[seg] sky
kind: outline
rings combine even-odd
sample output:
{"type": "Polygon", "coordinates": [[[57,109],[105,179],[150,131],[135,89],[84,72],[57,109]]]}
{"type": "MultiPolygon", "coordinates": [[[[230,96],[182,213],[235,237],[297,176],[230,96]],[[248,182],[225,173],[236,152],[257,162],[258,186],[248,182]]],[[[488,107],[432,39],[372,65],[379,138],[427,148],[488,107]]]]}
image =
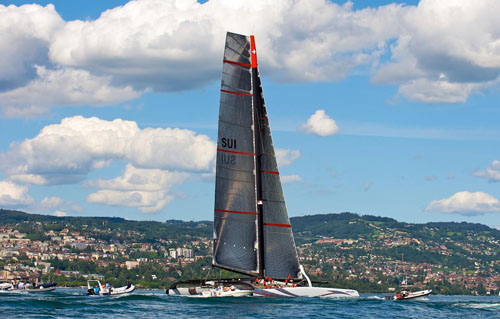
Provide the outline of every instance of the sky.
{"type": "Polygon", "coordinates": [[[289,216],[346,212],[384,216],[407,222],[464,221],[500,227],[500,83],[500,2],[493,0],[349,1],[297,0],[253,1],[211,0],[201,3],[193,0],[79,1],[0,1],[0,207],[58,216],[115,216],[138,220],[209,220],[213,218],[215,156],[223,48],[226,31],[255,35],[262,81],[289,216]]]}

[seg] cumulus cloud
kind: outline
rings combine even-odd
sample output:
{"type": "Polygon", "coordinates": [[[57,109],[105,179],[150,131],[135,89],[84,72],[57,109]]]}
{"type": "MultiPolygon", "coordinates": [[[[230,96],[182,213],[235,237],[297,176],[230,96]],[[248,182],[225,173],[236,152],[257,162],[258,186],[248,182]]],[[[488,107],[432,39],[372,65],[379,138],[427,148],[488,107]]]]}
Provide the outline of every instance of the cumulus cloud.
{"type": "Polygon", "coordinates": [[[55,211],[53,215],[57,217],[63,217],[67,216],[67,213],[63,211],[58,211],[60,210],[56,211],[55,211]]]}
{"type": "Polygon", "coordinates": [[[194,89],[219,78],[222,47],[226,30],[246,34],[254,33],[258,40],[260,63],[263,73],[278,81],[339,81],[360,67],[374,71],[373,83],[399,85],[399,96],[428,103],[443,102],[463,102],[472,94],[497,83],[500,72],[500,52],[497,31],[500,27],[496,14],[500,8],[497,0],[467,0],[459,1],[421,0],[417,6],[390,5],[354,10],[351,1],[342,5],[322,0],[297,0],[255,1],[211,0],[202,4],[194,0],[137,0],[103,12],[97,20],[64,22],[52,5],[0,6],[0,48],[3,54],[0,64],[0,91],[17,103],[3,106],[4,115],[21,115],[21,109],[33,115],[40,114],[52,105],[99,104],[114,103],[132,98],[148,88],[158,91],[172,91],[194,89]],[[49,81],[55,76],[61,82],[65,75],[78,74],[87,78],[85,87],[66,85],[63,93],[44,97],[41,105],[33,104],[40,91],[28,89],[50,87],[49,81]],[[97,95],[90,89],[100,82],[107,93],[97,95]],[[29,96],[23,105],[19,99],[23,91],[29,96]]]}
{"type": "Polygon", "coordinates": [[[140,169],[128,164],[123,175],[113,179],[107,180],[100,179],[94,182],[88,183],[88,186],[100,188],[100,190],[95,193],[90,194],[87,198],[88,202],[105,204],[113,206],[128,206],[135,207],[144,212],[154,212],[160,210],[169,202],[174,199],[173,195],[167,194],[174,185],[183,183],[190,175],[184,172],[171,172],[166,170],[154,169],[140,169]]]}
{"type": "Polygon", "coordinates": [[[82,115],[63,119],[60,124],[55,124],[44,127],[38,135],[31,139],[27,139],[19,143],[13,143],[9,151],[4,153],[0,153],[0,168],[14,181],[43,185],[76,183],[84,180],[89,172],[103,165],[102,163],[114,160],[124,160],[140,168],[152,168],[202,172],[212,171],[215,155],[215,143],[206,135],[197,135],[193,131],[174,128],[150,128],[140,129],[135,122],[118,119],[112,121],[108,121],[96,118],[84,118],[82,115]]]}
{"type": "Polygon", "coordinates": [[[421,0],[417,7],[413,7],[405,12],[401,17],[404,27],[398,35],[395,44],[390,47],[391,58],[379,68],[373,79],[375,83],[390,83],[400,85],[399,93],[407,98],[430,103],[445,102],[464,102],[470,94],[497,83],[500,72],[500,46],[497,33],[500,23],[495,14],[500,8],[500,3],[494,0],[476,1],[470,0],[457,2],[453,1],[421,0]],[[474,24],[474,28],[469,27],[474,24]]]}
{"type": "Polygon", "coordinates": [[[283,184],[297,182],[299,182],[303,179],[298,175],[284,175],[280,176],[281,181],[283,184]]]}
{"type": "Polygon", "coordinates": [[[435,212],[457,214],[469,216],[480,215],[488,213],[500,213],[500,202],[496,198],[489,194],[482,192],[473,192],[463,191],[455,194],[448,198],[433,201],[426,206],[425,210],[429,212],[435,212]]]}
{"type": "Polygon", "coordinates": [[[57,216],[56,214],[58,211],[62,211],[66,214],[67,211],[78,213],[83,213],[83,208],[77,204],[70,201],[68,201],[56,196],[52,196],[50,197],[45,197],[41,202],[36,205],[33,205],[33,209],[44,212],[55,210],[53,214],[57,216]]]}
{"type": "Polygon", "coordinates": [[[320,136],[329,136],[338,133],[339,129],[335,121],[328,116],[324,110],[318,110],[312,115],[311,115],[307,122],[300,127],[301,130],[309,134],[314,134],[320,136]]]}
{"type": "Polygon", "coordinates": [[[300,158],[301,154],[299,150],[281,149],[275,149],[275,153],[277,162],[279,167],[282,167],[290,165],[299,158],[300,158]]]}
{"type": "Polygon", "coordinates": [[[2,59],[0,59],[0,92],[15,88],[24,85],[37,77],[36,70],[36,65],[50,65],[51,63],[48,57],[48,48],[56,31],[61,30],[64,26],[64,21],[57,13],[53,5],[49,4],[45,8],[38,5],[28,5],[19,7],[13,6],[6,6],[0,5],[0,47],[2,54],[2,59]]]}
{"type": "Polygon", "coordinates": [[[37,66],[36,70],[38,77],[28,83],[24,86],[6,92],[0,93],[0,105],[2,113],[6,116],[12,117],[29,116],[36,116],[47,112],[50,107],[57,106],[82,105],[103,105],[123,102],[138,97],[140,94],[129,86],[117,88],[110,85],[110,76],[103,77],[93,76],[87,71],[68,68],[53,70],[49,70],[41,66],[37,66]]]}
{"type": "Polygon", "coordinates": [[[54,196],[50,197],[46,197],[40,202],[39,207],[40,209],[45,210],[50,210],[60,206],[64,203],[64,200],[62,198],[54,196]]]}
{"type": "Polygon", "coordinates": [[[496,160],[495,160],[483,171],[478,171],[474,173],[475,176],[485,178],[492,182],[495,182],[500,181],[500,161],[496,160]]]}
{"type": "Polygon", "coordinates": [[[18,185],[14,183],[9,181],[4,180],[0,182],[0,205],[7,207],[17,207],[28,206],[34,202],[33,198],[28,194],[28,187],[24,185],[18,185]]]}

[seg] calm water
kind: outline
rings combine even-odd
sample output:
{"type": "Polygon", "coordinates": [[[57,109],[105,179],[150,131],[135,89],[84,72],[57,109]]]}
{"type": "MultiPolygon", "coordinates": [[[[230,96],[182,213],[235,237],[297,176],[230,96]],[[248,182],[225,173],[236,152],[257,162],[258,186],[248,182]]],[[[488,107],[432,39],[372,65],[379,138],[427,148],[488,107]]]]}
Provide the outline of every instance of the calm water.
{"type": "Polygon", "coordinates": [[[426,299],[401,302],[383,300],[383,295],[362,295],[358,300],[324,300],[316,298],[254,298],[250,297],[236,298],[205,299],[169,296],[165,295],[163,291],[135,291],[132,295],[109,297],[86,297],[84,289],[59,289],[53,292],[41,294],[0,294],[0,318],[153,318],[198,318],[202,317],[213,318],[328,318],[453,318],[500,318],[500,297],[432,296],[426,299]]]}

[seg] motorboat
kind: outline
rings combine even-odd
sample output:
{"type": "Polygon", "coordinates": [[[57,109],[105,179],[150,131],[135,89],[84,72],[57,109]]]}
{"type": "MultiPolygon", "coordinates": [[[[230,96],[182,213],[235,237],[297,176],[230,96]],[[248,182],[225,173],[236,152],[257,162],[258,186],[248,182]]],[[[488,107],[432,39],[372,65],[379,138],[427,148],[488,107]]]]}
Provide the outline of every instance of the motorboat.
{"type": "Polygon", "coordinates": [[[397,293],[394,295],[384,297],[388,300],[396,300],[398,301],[403,300],[407,300],[419,298],[430,295],[433,291],[429,289],[425,290],[424,290],[412,292],[408,290],[402,290],[401,292],[397,293]]]}
{"type": "Polygon", "coordinates": [[[92,296],[104,296],[121,295],[131,293],[135,290],[135,286],[129,283],[125,286],[116,288],[110,286],[107,288],[101,284],[99,280],[87,280],[87,295],[92,296]]]}

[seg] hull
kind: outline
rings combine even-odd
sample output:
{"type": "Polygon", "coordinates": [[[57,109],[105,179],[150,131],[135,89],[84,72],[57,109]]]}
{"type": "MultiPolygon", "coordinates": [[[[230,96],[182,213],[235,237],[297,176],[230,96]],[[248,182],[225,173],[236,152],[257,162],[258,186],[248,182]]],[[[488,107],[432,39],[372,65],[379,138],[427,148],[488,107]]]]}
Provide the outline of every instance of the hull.
{"type": "Polygon", "coordinates": [[[103,292],[98,294],[90,293],[89,291],[88,295],[91,296],[114,296],[127,294],[131,293],[135,290],[135,286],[133,285],[132,285],[128,288],[125,286],[117,288],[113,288],[111,292],[103,292]]]}
{"type": "Polygon", "coordinates": [[[165,294],[177,296],[200,297],[234,297],[252,296],[253,290],[238,289],[235,291],[223,291],[210,287],[184,287],[180,288],[168,289],[165,294]]]}
{"type": "Polygon", "coordinates": [[[334,299],[345,298],[355,298],[359,297],[359,293],[355,290],[347,289],[334,288],[312,287],[286,287],[282,288],[267,288],[263,289],[255,288],[253,294],[254,296],[271,297],[311,297],[330,298],[334,299]]]}
{"type": "Polygon", "coordinates": [[[226,291],[222,291],[214,289],[212,289],[208,291],[204,291],[201,295],[190,295],[190,297],[209,298],[234,297],[243,297],[252,296],[253,292],[250,290],[246,290],[226,291]]]}
{"type": "Polygon", "coordinates": [[[432,290],[421,290],[423,291],[411,292],[408,295],[404,296],[396,297],[398,296],[391,296],[389,299],[400,301],[398,300],[409,300],[418,298],[430,295],[432,292],[432,290]]]}
{"type": "Polygon", "coordinates": [[[117,295],[121,295],[131,293],[135,290],[135,286],[133,285],[131,285],[128,289],[126,286],[117,288],[113,288],[113,290],[112,291],[108,293],[104,293],[103,295],[110,295],[112,296],[117,295]]]}
{"type": "Polygon", "coordinates": [[[54,291],[57,288],[55,287],[47,287],[49,288],[39,287],[41,288],[30,289],[26,289],[27,292],[32,293],[41,293],[54,291]]]}

